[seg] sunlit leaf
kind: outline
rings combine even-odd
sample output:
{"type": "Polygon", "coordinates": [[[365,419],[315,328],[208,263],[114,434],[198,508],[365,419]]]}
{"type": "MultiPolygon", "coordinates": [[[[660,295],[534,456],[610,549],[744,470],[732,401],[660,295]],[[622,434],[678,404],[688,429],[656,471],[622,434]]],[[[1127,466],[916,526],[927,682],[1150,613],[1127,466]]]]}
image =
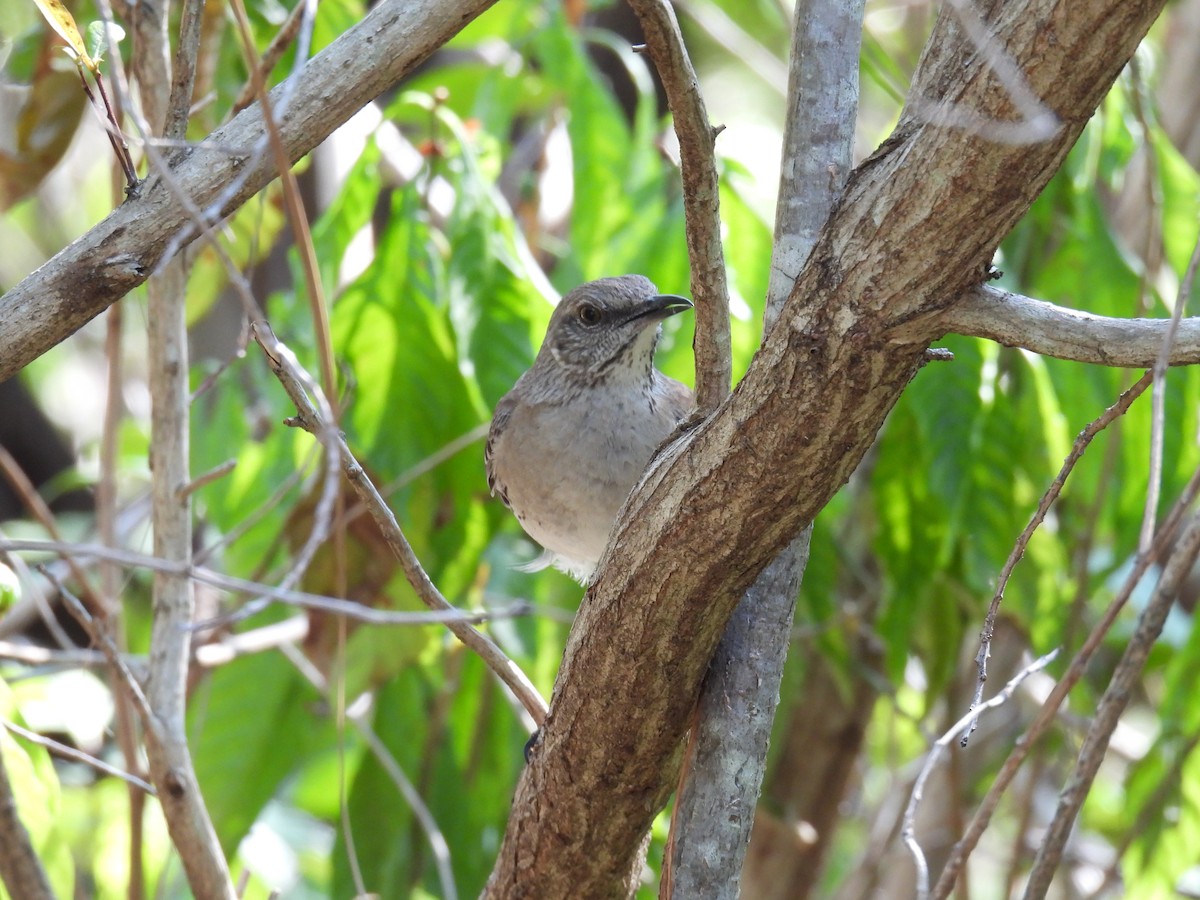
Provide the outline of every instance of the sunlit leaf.
{"type": "Polygon", "coordinates": [[[102,21],[94,21],[88,24],[87,35],[87,42],[90,54],[95,64],[100,63],[111,42],[114,46],[119,44],[125,37],[125,30],[115,22],[107,25],[102,21]]]}
{"type": "Polygon", "coordinates": [[[94,72],[97,67],[96,62],[89,56],[85,42],[71,13],[60,0],[33,0],[51,27],[68,45],[73,56],[94,72]]]}

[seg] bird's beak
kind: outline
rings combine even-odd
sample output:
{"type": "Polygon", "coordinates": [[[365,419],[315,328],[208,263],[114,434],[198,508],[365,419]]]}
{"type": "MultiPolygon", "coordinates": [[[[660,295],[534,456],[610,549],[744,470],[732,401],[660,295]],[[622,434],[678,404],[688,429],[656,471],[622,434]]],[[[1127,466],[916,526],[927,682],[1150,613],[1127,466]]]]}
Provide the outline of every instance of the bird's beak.
{"type": "Polygon", "coordinates": [[[688,299],[677,295],[663,294],[650,297],[642,304],[631,318],[636,319],[646,318],[656,320],[662,320],[689,309],[693,308],[693,303],[688,299]]]}

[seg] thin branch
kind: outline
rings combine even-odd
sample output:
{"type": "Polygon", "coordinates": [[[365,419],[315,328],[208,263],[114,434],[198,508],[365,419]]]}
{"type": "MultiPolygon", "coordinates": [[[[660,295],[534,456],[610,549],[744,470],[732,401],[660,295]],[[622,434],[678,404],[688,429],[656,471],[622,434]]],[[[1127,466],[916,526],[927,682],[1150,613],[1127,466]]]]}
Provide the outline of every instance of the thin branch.
{"type": "Polygon", "coordinates": [[[263,53],[258,65],[257,75],[252,74],[233,103],[232,110],[235,114],[250,105],[256,98],[256,84],[260,81],[265,83],[273,70],[299,32],[302,23],[306,16],[312,17],[312,3],[305,1],[296,4],[263,53]]]}
{"type": "MultiPolygon", "coordinates": [[[[38,617],[50,636],[60,648],[74,649],[74,642],[58,621],[54,610],[41,590],[34,586],[31,572],[23,559],[0,551],[0,560],[6,563],[13,569],[21,583],[33,586],[29,590],[22,592],[22,599],[0,619],[0,634],[18,634],[31,622],[34,615],[38,617]]],[[[5,533],[0,529],[0,541],[5,540],[5,533]]]]}
{"type": "Polygon", "coordinates": [[[121,779],[143,791],[153,795],[155,791],[153,785],[138,777],[115,767],[96,757],[72,747],[24,728],[10,721],[0,719],[0,725],[9,731],[43,747],[52,753],[64,759],[82,763],[102,773],[121,779]]]}
{"type": "Polygon", "coordinates": [[[1200,491],[1200,468],[1193,475],[1158,530],[1151,553],[1137,556],[1119,590],[1072,660],[1066,671],[1043,703],[1042,707],[1003,764],[963,835],[952,849],[931,895],[934,900],[943,900],[951,893],[968,857],[972,853],[989,824],[1002,796],[1016,775],[1033,746],[1054,721],[1068,693],[1082,677],[1094,655],[1151,564],[1172,545],[1181,523],[1200,491]]]}
{"type": "Polygon", "coordinates": [[[83,648],[55,649],[24,643],[17,643],[0,639],[0,659],[13,661],[29,666],[50,666],[66,668],[95,668],[107,665],[107,658],[101,651],[83,648]]]}
{"type": "MultiPolygon", "coordinates": [[[[366,504],[419,599],[433,610],[453,610],[452,606],[441,594],[425,572],[389,508],[353,454],[344,438],[338,435],[341,465],[352,486],[366,504]]],[[[464,622],[451,620],[447,626],[463,643],[478,654],[493,672],[519,699],[536,727],[540,727],[546,718],[546,703],[526,675],[491,639],[464,622]]],[[[266,356],[271,369],[296,407],[298,415],[289,422],[314,435],[329,427],[305,391],[297,372],[300,368],[290,350],[278,340],[265,322],[254,325],[254,336],[266,356]]]]}
{"type": "MultiPolygon", "coordinates": [[[[978,677],[971,708],[975,708],[980,703],[987,676],[987,666],[996,620],[1006,587],[1017,564],[1023,556],[1031,538],[1060,494],[1068,477],[1094,438],[1118,417],[1122,416],[1151,383],[1153,374],[1147,372],[1141,379],[1121,394],[1117,401],[1082,431],[1076,438],[1071,450],[1050,486],[1043,495],[1034,514],[1018,538],[1001,571],[985,619],[980,638],[980,646],[976,658],[978,677]]],[[[977,724],[976,718],[962,736],[962,747],[966,745],[977,724]]]]}
{"type": "Polygon", "coordinates": [[[212,469],[198,476],[179,489],[178,494],[181,499],[189,496],[204,487],[224,477],[233,471],[237,463],[236,459],[231,458],[219,464],[212,469]]]}
{"type": "Polygon", "coordinates": [[[1056,648],[1020,670],[996,695],[966,713],[934,742],[915,781],[904,815],[901,833],[902,839],[912,855],[917,873],[917,897],[921,900],[927,900],[929,893],[929,873],[924,854],[916,838],[916,817],[926,783],[941,756],[952,741],[960,734],[964,736],[974,728],[979,715],[1008,701],[1022,682],[1031,675],[1043,669],[1056,658],[1060,650],[1056,648]]]}
{"type": "Polygon", "coordinates": [[[148,732],[156,729],[158,725],[145,692],[140,682],[129,667],[108,635],[98,628],[95,620],[76,596],[71,592],[44,567],[39,570],[54,584],[65,606],[88,635],[92,642],[97,645],[108,660],[111,667],[119,676],[118,683],[123,684],[141,715],[148,732]]]}
{"type": "Polygon", "coordinates": [[[1200,262],[1200,239],[1194,247],[1183,279],[1180,284],[1171,318],[1153,368],[1153,384],[1148,486],[1139,541],[1139,552],[1145,552],[1152,541],[1161,488],[1163,447],[1165,420],[1165,379],[1170,357],[1177,335],[1183,312],[1187,306],[1200,262]]]}
{"type": "MultiPolygon", "coordinates": [[[[269,147],[280,177],[285,209],[303,272],[314,332],[315,348],[320,367],[321,383],[325,398],[331,409],[331,422],[335,424],[339,420],[332,344],[328,311],[310,226],[295,174],[291,168],[271,99],[266,90],[262,75],[261,60],[258,55],[245,5],[241,0],[231,0],[231,6],[241,39],[243,53],[263,116],[269,147]]],[[[333,447],[327,447],[327,453],[335,455],[333,447]]],[[[307,8],[308,2],[299,5],[307,8]]]]}
{"type": "MultiPolygon", "coordinates": [[[[0,470],[31,515],[46,531],[54,540],[61,540],[61,534],[54,515],[50,508],[41,497],[36,488],[7,449],[0,445],[0,470]]],[[[72,575],[79,584],[79,590],[86,600],[90,612],[102,618],[106,616],[106,607],[92,589],[86,574],[75,564],[69,558],[65,558],[72,575]]]]}
{"type": "Polygon", "coordinates": [[[168,142],[185,139],[192,102],[193,89],[199,52],[203,19],[204,0],[183,0],[179,26],[179,38],[172,64],[173,77],[160,137],[168,142]]]}
{"type": "MultiPolygon", "coordinates": [[[[185,577],[230,592],[257,595],[298,607],[314,609],[369,624],[384,625],[418,625],[483,622],[493,619],[520,617],[528,614],[531,608],[528,604],[518,603],[504,609],[469,612],[450,606],[425,612],[397,611],[374,609],[352,601],[289,589],[227,575],[207,568],[167,560],[149,555],[91,544],[76,544],[53,541],[0,539],[0,551],[52,552],[72,557],[93,557],[173,576],[185,577]]],[[[207,627],[207,623],[197,623],[186,628],[192,631],[207,627]]]]}
{"type": "Polygon", "coordinates": [[[728,395],[732,381],[732,364],[729,302],[719,218],[719,182],[713,153],[716,136],[720,130],[711,126],[695,72],[683,42],[672,6],[665,0],[629,0],[641,24],[650,56],[654,63],[666,93],[680,147],[686,234],[691,268],[691,286],[695,307],[695,357],[697,407],[701,415],[711,413],[728,395]]]}
{"type": "MultiPolygon", "coordinates": [[[[360,734],[369,749],[409,806],[428,841],[433,854],[442,890],[441,896],[447,900],[456,900],[458,894],[450,861],[449,846],[430,809],[406,775],[390,750],[374,731],[368,719],[368,708],[356,704],[346,711],[346,718],[360,734]]],[[[307,680],[322,694],[328,693],[328,684],[319,671],[297,652],[284,653],[307,680]]]]}
{"type": "MultiPolygon", "coordinates": [[[[1101,365],[1129,368],[1151,368],[1159,357],[1164,338],[1171,327],[1170,320],[1107,317],[1065,308],[986,285],[972,288],[939,314],[938,321],[942,331],[990,339],[1008,347],[1019,347],[1045,356],[1101,365]]],[[[1181,320],[1167,360],[1169,365],[1190,365],[1200,363],[1200,317],[1181,320]]],[[[904,339],[898,331],[894,336],[904,339]]]]}
{"type": "Polygon", "coordinates": [[[1139,617],[1137,626],[1099,704],[1081,748],[1075,770],[1061,793],[1055,814],[1044,836],[1026,885],[1025,899],[1032,900],[1044,897],[1060,864],[1065,844],[1106,752],[1111,737],[1130,698],[1151,650],[1159,635],[1183,583],[1200,553],[1200,513],[1195,513],[1188,522],[1166,562],[1153,596],[1139,617]]]}
{"type": "MultiPolygon", "coordinates": [[[[123,205],[0,298],[0,380],[10,376],[144,281],[169,250],[173,252],[196,236],[190,212],[176,201],[179,195],[151,182],[140,197],[123,205]]],[[[491,0],[415,0],[401,4],[379,4],[270,94],[278,107],[289,93],[294,99],[280,125],[289,160],[298,160],[370,101],[390,86],[492,4],[491,0]]],[[[264,133],[260,109],[252,105],[178,161],[171,175],[201,210],[214,206],[217,217],[230,214],[275,177],[275,165],[249,152],[264,133]]]]}

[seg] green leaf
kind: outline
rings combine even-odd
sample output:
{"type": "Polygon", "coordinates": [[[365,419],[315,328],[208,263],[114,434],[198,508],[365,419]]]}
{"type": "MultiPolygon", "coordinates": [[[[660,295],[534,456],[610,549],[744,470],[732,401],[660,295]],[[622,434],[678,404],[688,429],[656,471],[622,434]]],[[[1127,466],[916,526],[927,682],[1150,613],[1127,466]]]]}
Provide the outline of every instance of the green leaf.
{"type": "MultiPolygon", "coordinates": [[[[63,823],[60,818],[62,800],[60,783],[48,753],[44,747],[12,734],[0,724],[0,743],[6,775],[12,790],[17,815],[42,866],[55,896],[64,897],[72,895],[75,878],[75,872],[63,823]]],[[[0,678],[0,719],[24,725],[14,698],[6,682],[0,678]]],[[[0,881],[0,900],[9,900],[10,895],[0,881]]]]}
{"type": "Polygon", "coordinates": [[[283,781],[314,751],[333,742],[327,721],[313,717],[320,700],[282,654],[262,653],[244,656],[216,669],[190,708],[189,731],[197,736],[193,741],[196,775],[225,854],[232,854],[267,802],[278,792],[283,781]]]}
{"type": "Polygon", "coordinates": [[[89,52],[95,63],[100,63],[109,46],[109,41],[106,37],[106,33],[111,36],[113,46],[118,44],[125,38],[126,32],[121,26],[114,22],[106,29],[106,23],[102,21],[94,21],[88,24],[87,33],[87,44],[89,52]]]}
{"type": "Polygon", "coordinates": [[[20,596],[20,582],[13,570],[4,564],[0,562],[0,611],[4,611],[15,604],[20,596]]]}

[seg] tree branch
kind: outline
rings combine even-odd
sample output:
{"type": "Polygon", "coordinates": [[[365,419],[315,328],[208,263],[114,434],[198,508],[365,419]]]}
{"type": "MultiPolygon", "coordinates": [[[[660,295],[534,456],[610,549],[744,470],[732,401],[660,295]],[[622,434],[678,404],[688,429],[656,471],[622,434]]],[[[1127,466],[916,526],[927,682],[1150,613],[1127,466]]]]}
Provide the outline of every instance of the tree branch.
{"type": "MultiPolygon", "coordinates": [[[[158,267],[166,250],[183,234],[194,235],[189,212],[164,184],[152,178],[139,198],[129,200],[0,298],[0,381],[8,378],[143,282],[158,267]]],[[[362,107],[400,79],[495,1],[491,0],[416,0],[412,2],[380,4],[308,63],[291,83],[279,86],[271,94],[276,103],[286,90],[292,98],[280,130],[290,160],[294,162],[306,154],[362,107]]],[[[255,104],[180,157],[172,170],[174,178],[198,206],[208,209],[232,181],[240,180],[240,187],[224,200],[216,215],[228,215],[277,176],[273,159],[249,152],[264,131],[261,110],[255,104]]]]}
{"type": "MultiPolygon", "coordinates": [[[[1151,368],[1163,347],[1163,340],[1172,322],[1168,319],[1128,319],[1099,316],[1016,294],[989,285],[976,285],[938,316],[938,324],[947,332],[990,339],[1005,346],[1022,348],[1050,357],[1124,368],[1151,368]]],[[[1170,365],[1188,365],[1200,363],[1200,317],[1181,320],[1169,357],[1170,365]]]]}
{"type": "MultiPolygon", "coordinates": [[[[811,525],[767,566],[741,600],[727,624],[705,678],[685,773],[676,797],[668,861],[664,864],[665,896],[737,898],[762,784],[799,589],[808,560],[811,525]]],[[[787,112],[770,276],[764,320],[764,335],[771,331],[850,172],[858,99],[858,76],[864,2],[856,0],[844,4],[797,3],[792,33],[787,112]]]]}
{"type": "Polygon", "coordinates": [[[695,305],[695,358],[697,407],[702,414],[711,413],[728,395],[732,381],[732,357],[728,290],[720,231],[718,175],[713,150],[719,128],[711,127],[696,75],[682,39],[673,8],[667,0],[629,0],[642,26],[648,51],[656,67],[666,93],[680,147],[686,236],[691,266],[691,288],[695,305]]]}
{"type": "MultiPolygon", "coordinates": [[[[429,578],[387,504],[354,456],[344,438],[338,434],[336,442],[337,458],[352,486],[372,516],[400,564],[407,579],[420,600],[432,610],[456,611],[429,578]]],[[[528,677],[492,640],[459,617],[446,619],[446,626],[462,643],[475,652],[521,703],[535,728],[542,727],[546,712],[546,703],[528,677]]],[[[334,426],[321,418],[296,377],[294,355],[278,340],[265,322],[256,322],[253,327],[254,338],[263,350],[271,368],[299,413],[292,423],[317,436],[334,426]]]]}
{"type": "Polygon", "coordinates": [[[1190,573],[1200,551],[1200,513],[1193,513],[1163,566],[1162,575],[1151,599],[1139,616],[1137,626],[1098,705],[1079,754],[1075,770],[1061,792],[1057,808],[1044,837],[1028,879],[1024,896],[1028,900],[1038,900],[1046,895],[1053,877],[1060,867],[1064,846],[1103,759],[1113,733],[1127,705],[1151,650],[1161,632],[1183,581],[1190,573]]]}
{"type": "MultiPolygon", "coordinates": [[[[812,519],[857,466],[939,330],[909,333],[910,344],[894,342],[891,330],[932,316],[973,285],[1001,241],[1049,179],[1163,5],[1161,0],[1094,0],[1085,6],[1068,0],[986,1],[981,12],[996,40],[1023,70],[1031,89],[1065,124],[1043,143],[1026,146],[992,142],[970,130],[907,111],[890,139],[855,173],[769,336],[736,390],[713,415],[659,455],[632,496],[610,542],[611,559],[586,597],[571,633],[541,740],[518,784],[512,813],[486,896],[610,896],[624,890],[639,840],[670,790],[677,750],[713,649],[737,601],[762,570],[812,519]]],[[[998,120],[1010,115],[1010,100],[950,9],[943,8],[914,80],[914,96],[998,120]]]]}

